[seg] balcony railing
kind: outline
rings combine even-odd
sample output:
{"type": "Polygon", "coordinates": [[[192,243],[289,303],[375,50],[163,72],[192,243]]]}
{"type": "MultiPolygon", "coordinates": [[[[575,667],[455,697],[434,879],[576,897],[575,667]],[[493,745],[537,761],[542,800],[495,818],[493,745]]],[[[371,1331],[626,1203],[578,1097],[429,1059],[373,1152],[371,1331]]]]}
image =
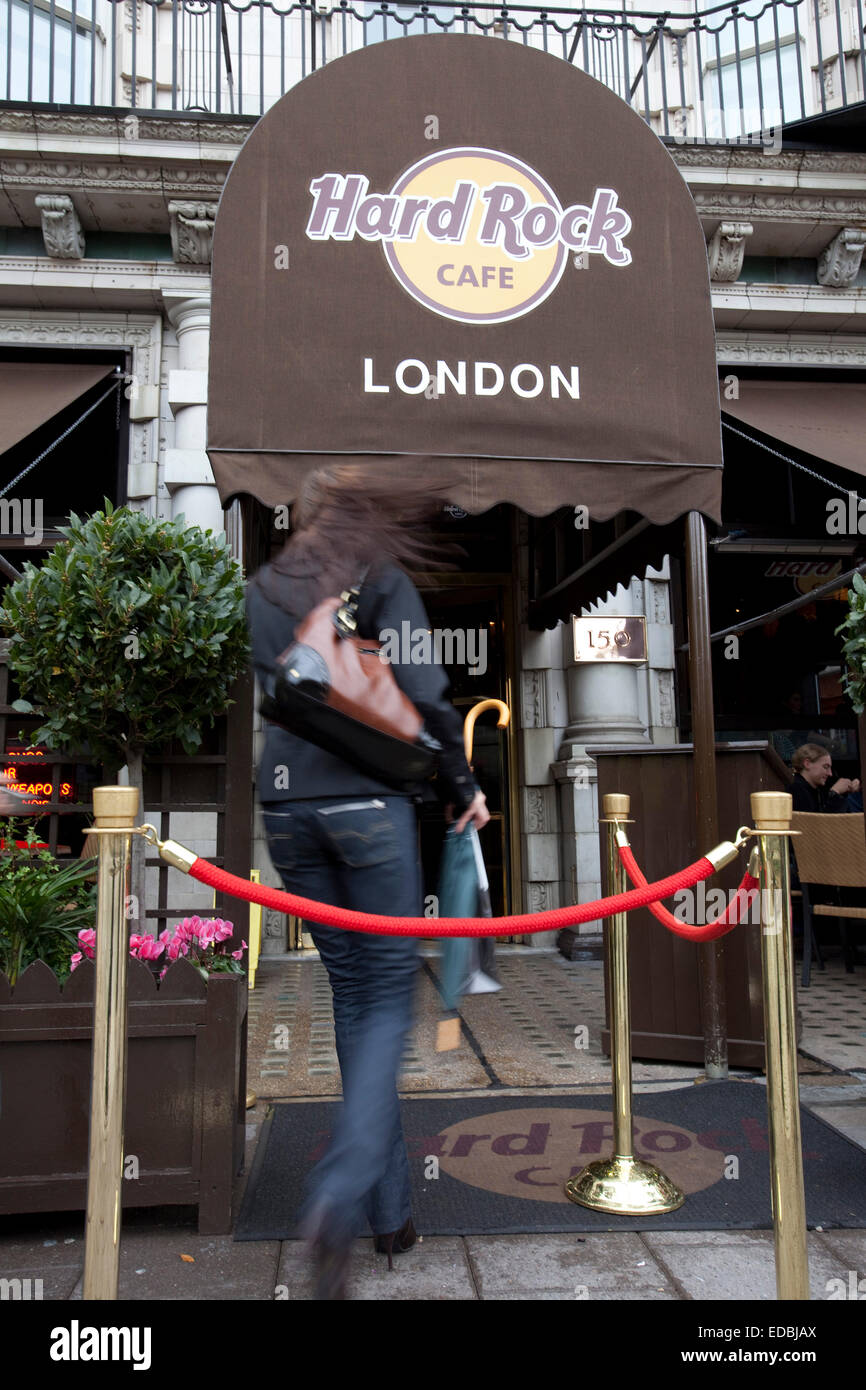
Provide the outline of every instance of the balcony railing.
{"type": "Polygon", "coordinates": [[[336,57],[377,42],[422,33],[441,35],[446,62],[448,34],[476,34],[542,49],[594,76],[629,102],[660,135],[684,141],[737,141],[809,116],[862,101],[866,92],[865,0],[753,0],[696,11],[685,9],[686,0],[674,0],[665,12],[565,8],[558,6],[450,4],[443,0],[398,4],[378,0],[284,3],[273,0],[2,0],[0,7],[0,99],[17,104],[52,103],[146,111],[258,116],[304,76],[336,57]]]}

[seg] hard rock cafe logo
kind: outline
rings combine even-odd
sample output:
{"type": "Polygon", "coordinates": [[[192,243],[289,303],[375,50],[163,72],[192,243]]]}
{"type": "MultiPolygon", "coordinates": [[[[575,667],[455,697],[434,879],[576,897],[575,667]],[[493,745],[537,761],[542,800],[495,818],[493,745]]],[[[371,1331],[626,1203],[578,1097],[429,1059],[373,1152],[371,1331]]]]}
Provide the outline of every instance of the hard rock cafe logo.
{"type": "MultiPolygon", "coordinates": [[[[563,1185],[587,1164],[611,1155],[613,1134],[610,1111],[552,1108],[522,1108],[492,1112],[457,1122],[436,1135],[407,1141],[414,1155],[437,1154],[440,1171],[467,1184],[509,1196],[545,1202],[568,1202],[563,1185]]],[[[658,1166],[687,1194],[708,1188],[724,1177],[726,1154],[749,1148],[767,1150],[767,1135],[758,1121],[742,1120],[729,1130],[693,1132],[662,1118],[634,1117],[634,1154],[658,1166]]]]}
{"type": "Polygon", "coordinates": [[[597,188],[590,203],[563,207],[553,191],[537,172],[517,158],[485,148],[463,147],[438,152],[417,162],[399,178],[388,194],[369,193],[369,180],[362,174],[325,173],[308,186],[314,200],[305,233],[311,240],[349,241],[357,237],[382,243],[388,265],[403,288],[420,303],[439,315],[464,323],[490,324],[518,318],[534,309],[553,292],[563,273],[570,252],[602,257],[614,267],[631,265],[631,253],[623,242],[633,223],[612,188],[597,188]]]}
{"type": "Polygon", "coordinates": [[[792,578],[796,592],[805,594],[835,578],[841,573],[841,560],[776,560],[771,563],[765,572],[765,577],[792,578]]]}

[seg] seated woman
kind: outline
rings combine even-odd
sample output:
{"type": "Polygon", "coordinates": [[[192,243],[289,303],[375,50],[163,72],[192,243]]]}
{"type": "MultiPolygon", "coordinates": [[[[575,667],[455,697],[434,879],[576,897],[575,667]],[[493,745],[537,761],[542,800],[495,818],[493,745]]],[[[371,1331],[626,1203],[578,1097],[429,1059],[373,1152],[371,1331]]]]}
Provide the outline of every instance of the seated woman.
{"type": "Polygon", "coordinates": [[[849,810],[848,795],[860,791],[859,779],[838,778],[828,789],[827,784],[832,775],[832,764],[830,752],[816,744],[806,743],[796,749],[791,760],[795,774],[791,788],[794,811],[844,813],[849,810]]]}

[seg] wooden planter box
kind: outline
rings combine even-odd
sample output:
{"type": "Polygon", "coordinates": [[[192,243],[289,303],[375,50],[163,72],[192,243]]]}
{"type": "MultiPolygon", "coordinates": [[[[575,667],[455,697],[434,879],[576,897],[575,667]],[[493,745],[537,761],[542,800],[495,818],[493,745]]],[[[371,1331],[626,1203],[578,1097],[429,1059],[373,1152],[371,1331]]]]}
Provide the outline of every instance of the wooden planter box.
{"type": "MultiPolygon", "coordinates": [[[[693,745],[644,746],[588,749],[597,760],[599,803],[605,793],[627,791],[631,797],[631,823],[626,828],[638,863],[651,882],[692,862],[711,846],[696,842],[693,745]]],[[[705,1061],[700,974],[701,948],[670,933],[643,908],[629,914],[628,956],[631,985],[632,1058],[700,1065],[705,1061]]],[[[760,926],[750,918],[723,939],[722,970],[725,988],[729,1063],[733,1066],[758,1069],[764,1066],[764,1030],[760,926]]],[[[790,779],[784,764],[765,742],[717,743],[716,762],[720,839],[732,839],[738,826],[751,824],[750,793],[757,791],[785,791],[790,779]]],[[[735,890],[746,868],[746,854],[708,881],[705,889],[735,890]]],[[[606,825],[599,825],[602,865],[606,865],[606,825]]],[[[602,1035],[602,1049],[610,1052],[610,1035],[607,1026],[602,1035]]],[[[605,985],[609,1019],[610,987],[605,966],[605,985]]],[[[604,892],[610,892],[605,869],[604,892]]]]}
{"type": "MultiPolygon", "coordinates": [[[[130,958],[128,976],[128,1050],[124,1148],[127,1171],[139,1171],[123,1183],[123,1206],[197,1205],[200,1234],[225,1234],[231,1230],[233,1180],[243,1163],[245,1133],[247,976],[216,973],[207,982],[187,960],[176,961],[159,985],[146,963],[130,958]]],[[[94,965],[83,960],[61,991],[54,973],[41,961],[27,968],[13,992],[5,975],[0,976],[0,1214],[86,1209],[94,965]]]]}

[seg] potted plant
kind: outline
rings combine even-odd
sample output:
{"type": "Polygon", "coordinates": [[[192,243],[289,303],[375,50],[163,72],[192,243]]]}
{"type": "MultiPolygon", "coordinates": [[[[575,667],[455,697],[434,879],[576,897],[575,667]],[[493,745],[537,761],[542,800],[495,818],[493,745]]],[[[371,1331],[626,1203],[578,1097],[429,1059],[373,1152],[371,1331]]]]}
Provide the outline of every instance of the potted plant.
{"type": "MultiPolygon", "coordinates": [[[[143,758],[174,738],[194,753],[204,727],[231,704],[227,691],[246,664],[247,644],[241,572],[222,540],[178,520],[164,521],[108,505],[85,522],[73,515],[61,541],[39,569],[30,563],[6,594],[0,620],[9,638],[9,659],[22,695],[14,707],[41,720],[31,739],[60,753],[86,748],[104,764],[107,782],[124,766],[141,791],[143,758]]],[[[154,973],[145,958],[165,955],[171,943],[143,933],[143,857],[138,836],[133,837],[132,950],[128,968],[128,1051],[123,1205],[198,1204],[200,1231],[221,1234],[231,1229],[231,1184],[244,1156],[247,987],[236,942],[220,941],[201,939],[200,925],[169,965],[154,973]]],[[[30,864],[8,865],[6,890],[0,861],[0,947],[13,975],[0,974],[0,1044],[11,1063],[3,1068],[3,1105],[0,1111],[0,1213],[83,1208],[85,1204],[94,972],[87,948],[71,969],[76,947],[94,947],[82,886],[94,864],[50,868],[38,851],[35,860],[44,881],[37,893],[30,864]]]]}
{"type": "MultiPolygon", "coordinates": [[[[6,590],[0,620],[9,640],[8,662],[22,693],[12,708],[42,718],[30,741],[61,753],[86,749],[104,765],[106,782],[113,782],[124,765],[143,802],[143,758],[151,751],[177,738],[186,753],[194,753],[201,743],[201,731],[230,706],[229,688],[248,662],[242,571],[227,549],[225,538],[185,524],[184,519],[154,519],[128,508],[114,509],[106,500],[105,509],[83,521],[73,514],[58,543],[41,566],[26,563],[22,577],[6,590]]],[[[131,891],[134,920],[144,905],[144,853],[138,836],[132,846],[131,891]]]]}
{"type": "MultiPolygon", "coordinates": [[[[240,962],[246,943],[231,951],[232,923],[191,917],[156,938],[146,934],[131,935],[128,974],[128,1046],[124,1149],[123,1206],[197,1205],[201,1234],[224,1234],[231,1230],[233,1180],[243,1161],[246,1088],[246,978],[240,962]],[[166,960],[157,973],[150,966],[166,960]]],[[[55,957],[65,985],[43,959],[35,959],[18,975],[14,990],[5,974],[0,974],[0,1049],[3,1055],[3,1105],[0,1109],[0,1214],[84,1208],[86,1197],[96,932],[82,927],[70,943],[68,922],[62,922],[46,953],[55,957]]]]}
{"type": "MultiPolygon", "coordinates": [[[[203,920],[196,915],[185,919],[173,929],[166,928],[157,939],[149,934],[131,934],[129,941],[130,957],[155,964],[164,961],[158,977],[163,979],[171,965],[179,959],[187,959],[206,981],[212,974],[225,973],[245,975],[244,967],[240,963],[247,943],[242,941],[240,949],[229,950],[233,933],[232,923],[219,919],[203,920]]],[[[70,970],[74,970],[84,958],[95,959],[96,933],[93,929],[83,929],[78,932],[78,943],[81,949],[70,957],[70,970]]]]}

